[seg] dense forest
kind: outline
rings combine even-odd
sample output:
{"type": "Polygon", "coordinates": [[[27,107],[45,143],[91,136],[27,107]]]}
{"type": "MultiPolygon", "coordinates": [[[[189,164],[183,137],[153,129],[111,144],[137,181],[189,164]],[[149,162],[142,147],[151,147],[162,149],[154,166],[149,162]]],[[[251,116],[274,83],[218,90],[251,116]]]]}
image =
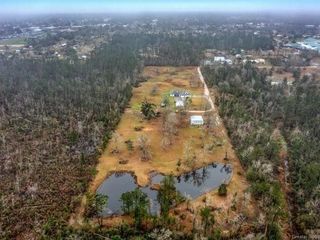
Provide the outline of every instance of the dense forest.
{"type": "Polygon", "coordinates": [[[231,139],[236,149],[241,162],[246,170],[247,178],[251,183],[251,193],[258,201],[266,216],[265,227],[265,232],[270,239],[280,239],[281,235],[285,230],[303,234],[310,230],[319,228],[320,210],[319,200],[320,168],[319,148],[320,136],[319,128],[320,120],[320,87],[319,82],[305,76],[296,78],[293,86],[288,86],[285,80],[281,86],[272,86],[266,79],[270,72],[256,68],[249,64],[243,66],[234,67],[226,66],[214,68],[204,68],[205,77],[208,84],[212,87],[216,87],[221,94],[217,102],[231,139]],[[291,210],[291,214],[286,214],[286,208],[291,210]]]}
{"type": "Polygon", "coordinates": [[[0,159],[0,187],[1,191],[0,206],[0,239],[12,239],[18,236],[29,239],[42,234],[43,228],[49,222],[66,221],[86,190],[88,183],[95,171],[95,164],[101,148],[106,144],[110,131],[114,128],[131,96],[131,87],[137,84],[141,66],[130,46],[120,43],[112,43],[101,47],[93,52],[89,61],[83,62],[76,59],[56,60],[40,59],[36,60],[0,57],[0,159]]]}
{"type": "Polygon", "coordinates": [[[272,49],[273,45],[272,39],[269,35],[263,36],[257,36],[251,33],[247,33],[240,31],[233,32],[220,33],[214,36],[206,34],[198,36],[194,36],[190,34],[174,36],[164,34],[159,36],[154,36],[147,40],[148,42],[155,51],[156,57],[148,57],[144,60],[146,65],[171,65],[175,66],[186,65],[198,65],[201,59],[201,55],[204,49],[216,49],[220,50],[237,49],[272,49]]]}
{"type": "Polygon", "coordinates": [[[144,65],[149,66],[165,66],[169,65],[174,66],[198,66],[202,58],[202,54],[205,49],[216,49],[220,50],[241,49],[263,49],[268,50],[273,48],[273,43],[271,35],[254,35],[252,32],[248,33],[241,31],[230,32],[220,33],[214,36],[207,34],[203,34],[199,35],[185,34],[174,35],[170,33],[148,34],[138,33],[140,34],[118,34],[112,37],[114,42],[123,43],[130,43],[133,49],[141,50],[144,54],[143,59],[144,65]]]}

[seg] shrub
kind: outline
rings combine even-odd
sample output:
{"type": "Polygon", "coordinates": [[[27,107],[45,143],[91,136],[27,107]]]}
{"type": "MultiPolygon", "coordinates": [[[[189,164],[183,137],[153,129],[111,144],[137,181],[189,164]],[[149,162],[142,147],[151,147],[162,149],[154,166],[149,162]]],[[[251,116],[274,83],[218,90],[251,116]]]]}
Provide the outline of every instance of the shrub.
{"type": "Polygon", "coordinates": [[[128,139],[130,140],[126,140],[125,143],[127,147],[128,151],[132,151],[134,149],[132,140],[128,139]]]}
{"type": "Polygon", "coordinates": [[[219,187],[218,192],[219,196],[226,196],[227,194],[227,185],[225,184],[221,184],[219,187]]]}
{"type": "Polygon", "coordinates": [[[133,130],[138,131],[142,131],[143,127],[144,126],[137,126],[133,128],[135,129],[133,130]]]}
{"type": "Polygon", "coordinates": [[[280,228],[279,228],[278,224],[274,223],[270,224],[269,223],[267,235],[268,239],[277,240],[278,240],[282,239],[281,234],[280,228]]]}
{"type": "Polygon", "coordinates": [[[253,183],[251,187],[251,191],[255,199],[259,199],[260,198],[268,192],[270,188],[270,184],[269,184],[266,182],[260,182],[256,183],[253,183]]]}
{"type": "Polygon", "coordinates": [[[147,120],[149,120],[155,117],[156,115],[155,110],[154,110],[156,106],[155,104],[151,103],[149,103],[146,99],[142,102],[141,107],[141,111],[144,116],[147,120]]]}

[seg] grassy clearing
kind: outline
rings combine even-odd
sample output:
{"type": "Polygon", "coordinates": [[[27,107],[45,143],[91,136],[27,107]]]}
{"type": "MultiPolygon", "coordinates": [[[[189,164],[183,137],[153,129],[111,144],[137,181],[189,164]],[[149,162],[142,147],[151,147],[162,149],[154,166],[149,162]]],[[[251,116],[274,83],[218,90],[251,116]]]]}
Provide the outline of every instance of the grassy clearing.
{"type": "Polygon", "coordinates": [[[203,111],[210,110],[210,108],[211,108],[209,103],[207,99],[208,98],[202,97],[193,97],[191,101],[191,103],[189,107],[189,110],[193,110],[197,111],[199,110],[203,111]]]}
{"type": "MultiPolygon", "coordinates": [[[[177,169],[178,160],[182,161],[183,155],[183,149],[186,141],[192,141],[196,156],[200,156],[195,165],[202,166],[207,163],[214,161],[215,154],[205,152],[201,147],[202,141],[201,137],[203,133],[202,128],[190,127],[188,123],[189,119],[189,113],[180,120],[183,126],[178,129],[178,133],[174,137],[172,145],[165,149],[160,146],[162,135],[161,131],[162,121],[161,117],[150,120],[145,120],[140,113],[140,104],[145,99],[153,103],[157,106],[157,111],[162,112],[163,110],[160,105],[164,96],[168,96],[173,89],[186,89],[195,95],[200,95],[204,91],[201,85],[195,88],[190,88],[188,80],[197,74],[195,67],[172,68],[172,67],[149,67],[145,69],[144,74],[148,81],[143,83],[140,87],[134,89],[130,107],[124,113],[116,131],[119,136],[118,141],[111,140],[109,145],[101,157],[97,168],[98,172],[95,180],[93,181],[91,189],[94,191],[112,171],[133,171],[137,177],[138,184],[143,186],[148,184],[149,180],[149,173],[155,171],[167,174],[172,173],[176,175],[191,169],[184,166],[177,169]],[[140,153],[135,143],[139,135],[146,135],[150,140],[152,160],[146,162],[140,161],[140,153]],[[130,152],[124,142],[130,140],[134,143],[134,149],[130,152]],[[126,160],[129,162],[124,165],[119,163],[120,160],[126,160]],[[119,153],[115,154],[111,153],[117,146],[119,153]],[[151,91],[155,88],[157,89],[155,94],[151,91]],[[135,128],[142,128],[141,131],[136,131],[135,128]]],[[[192,100],[190,108],[200,110],[206,99],[196,98],[192,100]]],[[[222,148],[218,148],[212,151],[221,151],[222,148]]],[[[169,97],[171,103],[173,106],[173,98],[169,97]]]]}
{"type": "MultiPolygon", "coordinates": [[[[184,172],[190,171],[191,167],[184,162],[184,150],[187,142],[191,143],[196,160],[192,167],[201,167],[213,162],[233,164],[233,177],[228,186],[228,197],[219,197],[216,191],[212,191],[192,201],[188,205],[185,203],[172,210],[172,215],[176,215],[186,230],[190,230],[193,224],[191,220],[205,203],[215,209],[217,225],[226,228],[232,229],[233,227],[229,221],[240,213],[244,213],[249,218],[253,218],[256,209],[250,197],[246,197],[244,193],[248,187],[240,162],[236,156],[221,120],[214,130],[210,135],[205,127],[193,127],[189,125],[190,114],[180,116],[178,132],[174,137],[171,145],[164,149],[161,145],[162,137],[162,116],[148,121],[142,117],[139,107],[142,101],[146,99],[157,106],[157,111],[162,113],[164,109],[159,106],[164,96],[174,89],[186,89],[195,95],[203,95],[203,86],[191,87],[189,83],[190,78],[197,76],[197,67],[148,67],[143,71],[147,81],[133,91],[130,107],[126,109],[112,139],[103,153],[97,166],[97,174],[90,187],[90,191],[95,191],[99,186],[113,171],[129,171],[135,174],[139,185],[144,186],[148,184],[150,173],[155,171],[161,173],[179,175],[184,172]],[[151,161],[141,161],[140,153],[136,143],[138,136],[143,134],[150,139],[152,157],[151,161]],[[125,142],[129,140],[133,142],[133,149],[129,150],[125,142]],[[228,160],[223,159],[228,152],[228,160]],[[234,211],[229,209],[234,205],[234,211]],[[117,153],[113,153],[116,148],[117,153]],[[178,162],[182,163],[179,167],[178,162]]],[[[193,98],[189,110],[202,110],[207,104],[207,98],[193,98]]],[[[105,218],[104,222],[106,227],[125,219],[121,217],[105,218]]],[[[217,112],[212,111],[207,113],[205,119],[211,115],[215,118],[220,119],[217,112]]]]}
{"type": "Polygon", "coordinates": [[[13,39],[0,40],[0,45],[9,45],[7,46],[14,45],[26,45],[27,43],[26,39],[22,38],[11,38],[13,39]]]}

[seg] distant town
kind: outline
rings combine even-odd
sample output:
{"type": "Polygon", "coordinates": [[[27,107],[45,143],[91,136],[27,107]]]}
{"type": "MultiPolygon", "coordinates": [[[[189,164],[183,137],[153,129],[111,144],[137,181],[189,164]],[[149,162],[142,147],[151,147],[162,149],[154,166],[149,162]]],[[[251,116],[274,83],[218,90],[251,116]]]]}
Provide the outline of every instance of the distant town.
{"type": "MultiPolygon", "coordinates": [[[[293,80],[293,76],[286,73],[289,67],[299,67],[302,74],[319,78],[320,72],[320,25],[306,24],[302,26],[299,22],[295,25],[283,22],[263,21],[237,23],[211,24],[203,24],[195,17],[185,18],[183,22],[175,23],[173,18],[169,29],[164,19],[147,17],[122,20],[118,18],[106,17],[74,18],[69,19],[59,18],[51,22],[49,18],[44,20],[32,19],[21,22],[0,22],[0,54],[8,58],[15,56],[33,59],[45,57],[47,58],[68,59],[75,57],[83,61],[87,60],[94,49],[112,40],[114,35],[123,33],[144,34],[151,36],[165,35],[170,36],[177,36],[212,37],[213,41],[217,37],[226,33],[239,32],[246,34],[251,34],[261,39],[270,38],[274,46],[272,50],[256,49],[234,49],[227,51],[221,51],[214,49],[207,49],[204,54],[202,65],[211,66],[218,64],[242,64],[248,61],[260,68],[274,68],[277,73],[269,79],[275,85],[280,84],[285,77],[290,85],[293,80]]],[[[156,45],[139,49],[140,56],[147,58],[157,58],[160,50],[156,45]]]]}

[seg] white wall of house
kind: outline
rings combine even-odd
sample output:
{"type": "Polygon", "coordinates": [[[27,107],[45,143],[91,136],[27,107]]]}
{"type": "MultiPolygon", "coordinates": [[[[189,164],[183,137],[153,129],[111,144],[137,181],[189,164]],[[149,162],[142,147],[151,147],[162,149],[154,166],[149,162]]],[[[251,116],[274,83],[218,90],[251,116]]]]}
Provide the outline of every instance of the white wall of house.
{"type": "Polygon", "coordinates": [[[194,115],[190,117],[190,123],[191,125],[195,125],[200,126],[198,125],[203,125],[204,123],[203,117],[199,115],[194,115]]]}

